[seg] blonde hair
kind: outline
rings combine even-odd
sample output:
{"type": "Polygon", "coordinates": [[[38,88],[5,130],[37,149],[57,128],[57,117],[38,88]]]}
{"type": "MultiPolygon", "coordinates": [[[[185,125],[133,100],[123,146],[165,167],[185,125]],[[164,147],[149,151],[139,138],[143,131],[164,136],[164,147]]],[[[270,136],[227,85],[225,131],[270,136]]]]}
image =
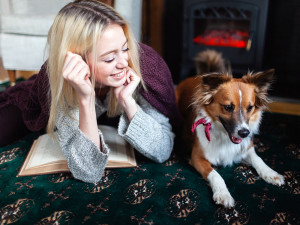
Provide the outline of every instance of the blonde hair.
{"type": "MultiPolygon", "coordinates": [[[[53,134],[58,111],[59,107],[65,114],[70,116],[69,110],[78,107],[78,99],[74,89],[62,76],[62,70],[65,58],[68,51],[78,54],[86,61],[88,53],[93,52],[94,65],[96,65],[95,61],[97,57],[97,52],[95,49],[98,39],[107,27],[112,24],[117,24],[121,26],[127,39],[128,48],[130,49],[128,65],[132,68],[141,79],[142,86],[145,87],[141,76],[139,60],[139,47],[129,26],[119,14],[111,7],[96,0],[77,0],[68,4],[60,10],[51,27],[48,34],[48,46],[49,56],[47,64],[47,69],[49,77],[51,102],[49,119],[48,121],[47,132],[53,134]]],[[[109,93],[108,116],[112,117],[121,114],[121,109],[111,88],[109,93]]],[[[95,88],[95,69],[93,66],[91,73],[92,82],[95,88]]]]}

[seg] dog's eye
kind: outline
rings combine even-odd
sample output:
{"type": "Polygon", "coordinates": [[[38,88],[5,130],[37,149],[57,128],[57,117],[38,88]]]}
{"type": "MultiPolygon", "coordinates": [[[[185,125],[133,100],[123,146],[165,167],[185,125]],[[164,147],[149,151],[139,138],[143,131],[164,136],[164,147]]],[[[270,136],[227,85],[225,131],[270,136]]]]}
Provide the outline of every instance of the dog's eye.
{"type": "Polygon", "coordinates": [[[229,112],[233,112],[234,108],[234,105],[224,105],[224,109],[229,112]]]}
{"type": "Polygon", "coordinates": [[[252,110],[254,106],[250,105],[249,105],[247,109],[247,112],[250,112],[252,110]]]}

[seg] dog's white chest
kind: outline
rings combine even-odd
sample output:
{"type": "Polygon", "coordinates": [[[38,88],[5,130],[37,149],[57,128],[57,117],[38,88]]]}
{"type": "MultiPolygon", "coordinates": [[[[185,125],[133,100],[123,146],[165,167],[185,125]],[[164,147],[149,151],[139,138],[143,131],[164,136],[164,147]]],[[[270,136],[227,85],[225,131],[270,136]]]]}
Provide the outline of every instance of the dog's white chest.
{"type": "Polygon", "coordinates": [[[227,134],[221,131],[221,132],[215,129],[211,134],[211,141],[208,141],[205,135],[203,126],[199,126],[197,129],[197,135],[205,156],[206,158],[211,164],[216,165],[228,166],[233,164],[235,162],[239,162],[245,157],[248,147],[250,143],[250,138],[245,139],[239,144],[235,144],[231,142],[227,134]]]}

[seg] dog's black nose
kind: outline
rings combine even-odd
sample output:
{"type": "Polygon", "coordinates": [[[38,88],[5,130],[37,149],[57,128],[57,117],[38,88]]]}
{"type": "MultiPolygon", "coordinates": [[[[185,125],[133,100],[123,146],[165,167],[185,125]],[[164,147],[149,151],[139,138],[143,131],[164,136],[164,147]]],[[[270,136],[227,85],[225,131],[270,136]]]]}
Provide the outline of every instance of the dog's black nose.
{"type": "Polygon", "coordinates": [[[250,131],[249,130],[244,128],[245,129],[242,129],[238,131],[238,135],[242,138],[245,138],[249,135],[250,131]]]}

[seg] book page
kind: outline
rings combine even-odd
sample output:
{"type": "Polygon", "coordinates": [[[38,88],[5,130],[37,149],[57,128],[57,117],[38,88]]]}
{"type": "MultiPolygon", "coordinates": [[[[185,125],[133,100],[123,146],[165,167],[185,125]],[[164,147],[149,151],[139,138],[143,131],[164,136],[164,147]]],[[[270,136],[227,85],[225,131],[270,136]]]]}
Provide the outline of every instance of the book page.
{"type": "Polygon", "coordinates": [[[33,167],[50,163],[55,162],[62,160],[66,160],[65,156],[64,156],[58,143],[57,142],[52,140],[48,134],[43,134],[45,135],[40,136],[38,140],[38,143],[35,144],[39,146],[39,150],[34,152],[31,159],[28,164],[28,167],[33,167]]]}
{"type": "Polygon", "coordinates": [[[116,129],[112,127],[100,125],[97,127],[102,131],[104,138],[105,143],[109,146],[110,150],[108,161],[128,161],[127,151],[126,146],[128,147],[126,141],[118,134],[116,129]]]}

